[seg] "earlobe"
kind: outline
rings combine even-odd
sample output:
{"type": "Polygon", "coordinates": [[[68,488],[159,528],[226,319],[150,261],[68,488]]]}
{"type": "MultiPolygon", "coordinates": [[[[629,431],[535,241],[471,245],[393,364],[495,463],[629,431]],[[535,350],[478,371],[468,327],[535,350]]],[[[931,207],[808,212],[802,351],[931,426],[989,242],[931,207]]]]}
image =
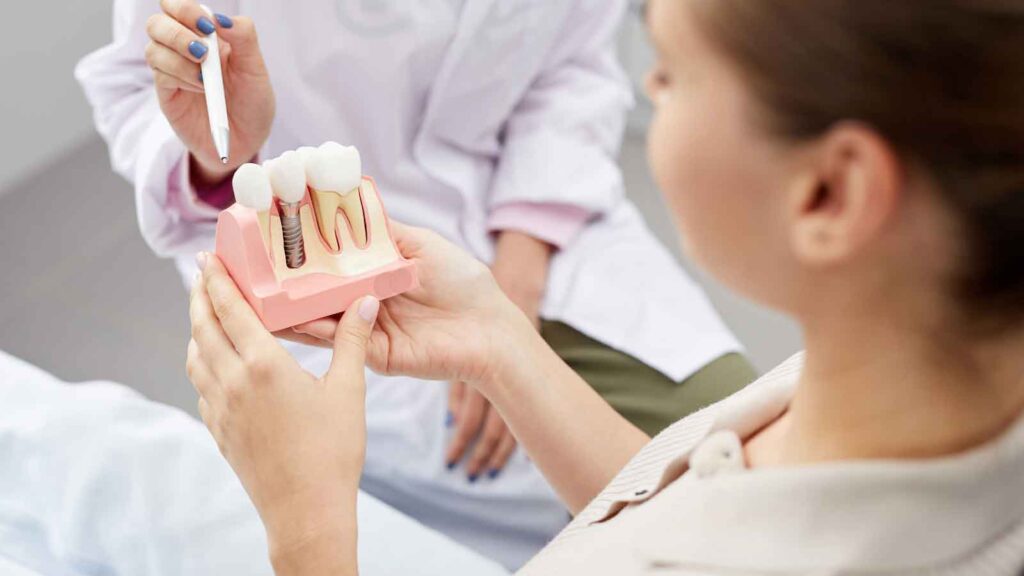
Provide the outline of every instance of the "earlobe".
{"type": "Polygon", "coordinates": [[[837,240],[833,228],[833,199],[829,185],[820,174],[810,173],[798,179],[790,191],[790,243],[796,260],[808,266],[817,267],[830,261],[836,257],[837,240]]]}
{"type": "Polygon", "coordinates": [[[794,191],[793,249],[798,259],[811,266],[831,265],[853,257],[877,239],[887,223],[894,215],[900,188],[900,165],[898,157],[888,144],[868,127],[853,123],[844,123],[836,126],[821,140],[815,162],[801,186],[794,191]]]}

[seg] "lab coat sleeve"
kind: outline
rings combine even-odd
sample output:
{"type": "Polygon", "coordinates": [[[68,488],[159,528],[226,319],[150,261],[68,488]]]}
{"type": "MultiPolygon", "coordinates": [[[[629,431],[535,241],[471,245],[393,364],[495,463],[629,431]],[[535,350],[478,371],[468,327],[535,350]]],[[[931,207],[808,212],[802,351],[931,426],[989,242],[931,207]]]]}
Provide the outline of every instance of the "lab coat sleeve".
{"type": "Polygon", "coordinates": [[[632,87],[617,58],[617,32],[627,8],[626,0],[576,0],[543,69],[518,104],[505,125],[503,146],[491,192],[489,225],[492,230],[514,229],[528,233],[560,247],[570,242],[588,220],[606,214],[624,195],[622,178],[617,161],[628,110],[633,106],[632,87]]]}
{"type": "MultiPolygon", "coordinates": [[[[144,50],[149,41],[146,31],[146,20],[160,10],[158,3],[150,0],[115,0],[113,12],[113,39],[110,44],[86,56],[76,67],[75,73],[93,109],[95,126],[108,145],[112,168],[134,185],[138,221],[145,240],[158,255],[167,257],[195,251],[210,234],[217,211],[197,198],[189,183],[188,172],[188,152],[160,110],[151,72],[144,58],[144,50]]],[[[235,14],[237,2],[215,2],[207,2],[214,11],[235,14]]]]}
{"type": "Polygon", "coordinates": [[[556,247],[560,248],[572,241],[587,223],[591,215],[586,209],[569,204],[551,203],[533,203],[522,202],[502,205],[493,209],[489,216],[488,224],[491,232],[512,231],[522,232],[556,247]]]}

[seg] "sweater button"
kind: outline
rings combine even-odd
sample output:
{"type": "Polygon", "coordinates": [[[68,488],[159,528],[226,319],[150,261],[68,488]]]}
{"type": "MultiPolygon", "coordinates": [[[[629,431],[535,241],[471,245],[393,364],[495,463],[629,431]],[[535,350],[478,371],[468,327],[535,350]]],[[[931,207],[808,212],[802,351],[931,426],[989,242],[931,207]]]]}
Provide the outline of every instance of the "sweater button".
{"type": "Polygon", "coordinates": [[[690,469],[700,478],[709,478],[722,473],[734,473],[745,469],[745,463],[740,438],[732,431],[725,430],[716,432],[710,435],[695,449],[690,458],[690,469]]]}

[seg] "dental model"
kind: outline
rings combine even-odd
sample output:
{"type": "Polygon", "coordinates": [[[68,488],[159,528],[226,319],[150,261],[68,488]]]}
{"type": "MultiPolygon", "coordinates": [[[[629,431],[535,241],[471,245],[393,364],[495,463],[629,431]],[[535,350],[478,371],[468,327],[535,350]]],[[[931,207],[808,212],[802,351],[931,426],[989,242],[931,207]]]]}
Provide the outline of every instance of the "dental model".
{"type": "Polygon", "coordinates": [[[269,177],[264,167],[256,164],[245,164],[236,171],[232,183],[237,204],[256,211],[262,235],[268,235],[270,226],[270,209],[273,203],[273,192],[269,177]]]}
{"type": "Polygon", "coordinates": [[[362,201],[359,192],[362,176],[361,158],[356,147],[346,147],[333,142],[326,142],[315,152],[309,153],[309,160],[306,166],[308,180],[319,219],[318,223],[325,239],[334,251],[339,250],[339,241],[335,231],[335,223],[339,209],[345,214],[353,237],[358,247],[365,247],[367,240],[367,233],[362,201]]]}
{"type": "Polygon", "coordinates": [[[305,262],[305,250],[299,211],[306,192],[306,181],[305,164],[298,152],[288,151],[278,158],[267,162],[266,168],[269,175],[274,194],[280,201],[281,220],[283,243],[287,266],[293,269],[300,268],[305,262]]]}
{"type": "Polygon", "coordinates": [[[237,204],[222,212],[218,220],[216,251],[244,295],[269,330],[276,331],[340,312],[365,295],[372,295],[382,300],[418,286],[414,265],[401,256],[392,240],[389,222],[373,179],[363,176],[359,151],[330,141],[319,148],[304,147],[259,165],[249,163],[239,168],[232,180],[237,204]]]}

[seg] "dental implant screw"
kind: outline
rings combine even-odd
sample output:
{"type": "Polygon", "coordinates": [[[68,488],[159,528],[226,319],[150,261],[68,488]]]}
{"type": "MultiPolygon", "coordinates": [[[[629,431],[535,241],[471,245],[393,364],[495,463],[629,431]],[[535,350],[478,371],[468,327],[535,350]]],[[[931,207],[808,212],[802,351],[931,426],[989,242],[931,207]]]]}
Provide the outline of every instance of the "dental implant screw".
{"type": "Polygon", "coordinates": [[[300,203],[291,204],[280,202],[281,214],[282,235],[286,264],[288,268],[295,269],[302,267],[305,262],[304,244],[300,214],[300,203]]]}

